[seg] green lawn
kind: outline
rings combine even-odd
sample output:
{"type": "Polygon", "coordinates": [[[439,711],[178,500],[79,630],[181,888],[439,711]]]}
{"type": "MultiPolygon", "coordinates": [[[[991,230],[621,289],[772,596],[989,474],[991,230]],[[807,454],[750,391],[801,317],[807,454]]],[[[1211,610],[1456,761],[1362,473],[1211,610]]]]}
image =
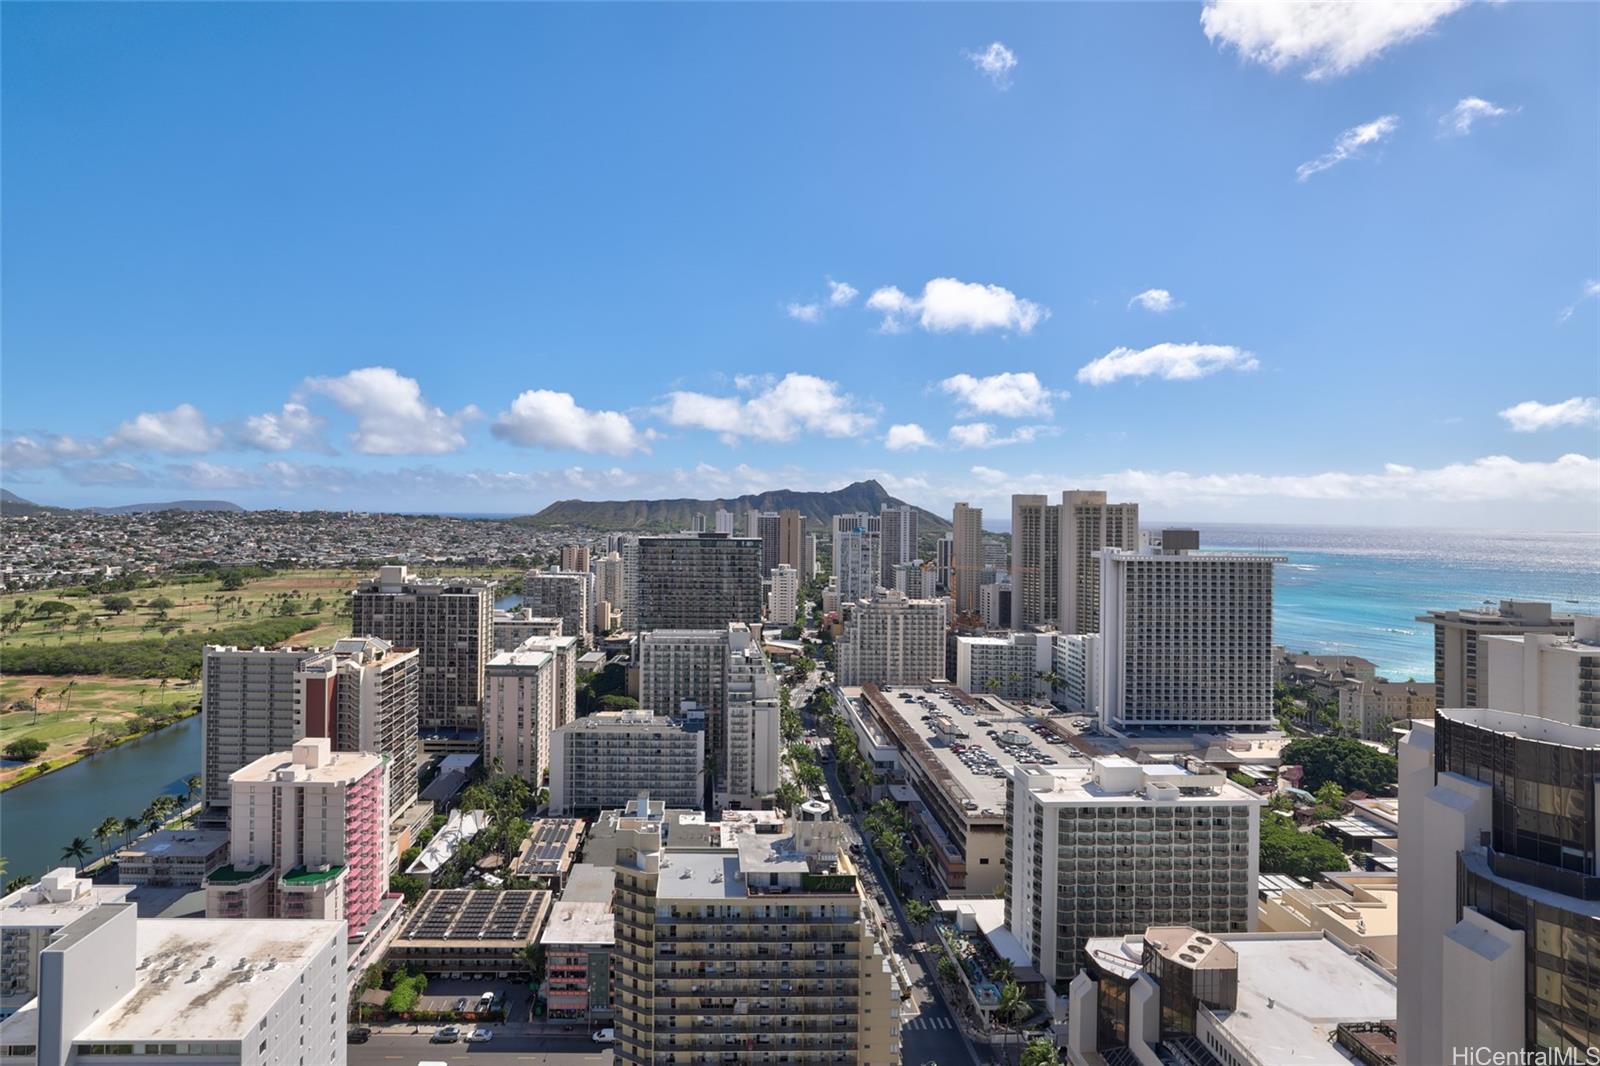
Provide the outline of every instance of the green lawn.
{"type": "MultiPolygon", "coordinates": [[[[198,683],[173,680],[163,690],[160,681],[89,676],[73,679],[35,675],[16,675],[0,679],[0,746],[22,737],[34,737],[48,742],[49,750],[28,766],[49,762],[54,769],[78,758],[92,733],[101,736],[110,728],[135,717],[141,705],[172,707],[178,709],[197,707],[200,693],[198,683]],[[33,703],[36,691],[44,689],[36,715],[31,707],[12,709],[16,705],[33,703]],[[67,694],[67,681],[76,680],[67,694]]],[[[26,774],[23,766],[0,768],[0,787],[26,774]]]]}

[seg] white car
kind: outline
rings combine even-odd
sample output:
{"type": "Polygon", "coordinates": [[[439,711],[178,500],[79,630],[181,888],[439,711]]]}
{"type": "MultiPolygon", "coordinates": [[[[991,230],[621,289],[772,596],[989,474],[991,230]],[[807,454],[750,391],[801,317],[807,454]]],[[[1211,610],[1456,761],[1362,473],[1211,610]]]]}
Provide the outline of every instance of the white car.
{"type": "Polygon", "coordinates": [[[609,1027],[593,1032],[592,1039],[595,1043],[607,1044],[615,1043],[615,1032],[614,1028],[609,1027]]]}
{"type": "Polygon", "coordinates": [[[486,1043],[491,1041],[493,1036],[492,1030],[482,1027],[478,1027],[467,1032],[464,1038],[465,1042],[470,1043],[486,1043]]]}

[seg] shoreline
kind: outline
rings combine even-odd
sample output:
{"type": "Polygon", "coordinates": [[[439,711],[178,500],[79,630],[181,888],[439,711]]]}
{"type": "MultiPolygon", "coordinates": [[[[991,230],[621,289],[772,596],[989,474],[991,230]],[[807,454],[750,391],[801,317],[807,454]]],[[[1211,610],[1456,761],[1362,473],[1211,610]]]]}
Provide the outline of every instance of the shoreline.
{"type": "Polygon", "coordinates": [[[0,794],[45,777],[60,770],[114,750],[126,744],[157,733],[189,719],[200,713],[200,708],[197,704],[192,710],[153,728],[118,737],[96,752],[75,751],[57,760],[46,760],[43,770],[36,767],[26,767],[15,777],[8,781],[0,782],[0,794]]]}

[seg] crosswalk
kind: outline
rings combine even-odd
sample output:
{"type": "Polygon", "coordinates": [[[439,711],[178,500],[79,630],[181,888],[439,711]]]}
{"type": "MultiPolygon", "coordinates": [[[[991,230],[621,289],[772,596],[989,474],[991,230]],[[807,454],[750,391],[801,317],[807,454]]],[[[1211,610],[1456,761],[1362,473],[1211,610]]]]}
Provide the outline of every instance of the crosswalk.
{"type": "Polygon", "coordinates": [[[944,1015],[927,1015],[923,1014],[902,1023],[902,1030],[953,1030],[955,1026],[951,1019],[944,1015]]]}

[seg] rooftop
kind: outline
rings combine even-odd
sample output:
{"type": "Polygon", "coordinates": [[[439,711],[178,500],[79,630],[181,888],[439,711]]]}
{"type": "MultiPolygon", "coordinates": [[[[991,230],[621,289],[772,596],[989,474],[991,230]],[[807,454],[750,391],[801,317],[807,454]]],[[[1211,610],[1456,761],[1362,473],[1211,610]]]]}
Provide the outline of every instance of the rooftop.
{"type": "Polygon", "coordinates": [[[540,939],[541,944],[566,946],[577,945],[607,946],[615,943],[615,915],[610,902],[580,900],[570,901],[563,899],[552,906],[549,920],[540,939]]]}
{"type": "Polygon", "coordinates": [[[1182,764],[1167,762],[1139,763],[1122,756],[1105,756],[1067,766],[1035,768],[1014,767],[1016,781],[1043,803],[1086,804],[1154,802],[1184,804],[1246,803],[1257,806],[1264,804],[1264,797],[1229,780],[1221,771],[1199,763],[1182,764]]]}
{"type": "Polygon", "coordinates": [[[344,872],[345,867],[341,865],[329,865],[326,870],[310,869],[304,866],[297,866],[284,875],[283,880],[285,884],[299,886],[308,886],[322,883],[336,879],[344,872]]]}
{"type": "Polygon", "coordinates": [[[300,783],[342,784],[356,781],[384,765],[383,756],[367,752],[334,752],[327,738],[307,738],[296,742],[291,750],[271,753],[253,761],[231,775],[229,781],[252,783],[280,781],[294,781],[300,783]]]}
{"type": "Polygon", "coordinates": [[[79,1043],[150,1040],[238,1040],[246,1037],[271,1005],[298,981],[302,967],[330,943],[346,934],[345,922],[330,920],[142,919],[137,924],[138,967],[136,988],[77,1035],[79,1043]]]}
{"type": "Polygon", "coordinates": [[[396,947],[436,943],[471,941],[477,944],[492,942],[519,945],[530,943],[550,908],[551,893],[541,890],[507,890],[435,889],[426,893],[418,903],[407,924],[394,941],[396,947]]]}
{"type": "Polygon", "coordinates": [[[518,877],[562,876],[572,864],[584,830],[584,821],[574,818],[543,818],[533,822],[515,863],[515,872],[518,877]]]}
{"type": "Polygon", "coordinates": [[[227,884],[248,882],[263,875],[272,869],[270,863],[251,867],[237,867],[232,864],[227,864],[211,872],[207,877],[207,883],[227,884]]]}
{"type": "Polygon", "coordinates": [[[187,858],[203,859],[228,846],[231,835],[225,830],[182,829],[178,830],[162,830],[149,835],[118,851],[118,856],[123,858],[156,857],[172,859],[187,858]]]}
{"type": "Polygon", "coordinates": [[[1600,748],[1600,729],[1572,724],[1551,719],[1488,708],[1440,708],[1436,713],[1436,717],[1486,730],[1529,740],[1576,748],[1600,748]]]}
{"type": "Polygon", "coordinates": [[[497,652],[487,661],[487,667],[504,668],[531,668],[542,667],[551,661],[553,657],[550,652],[542,650],[519,650],[497,652]]]}
{"type": "Polygon", "coordinates": [[[50,871],[37,883],[19,889],[0,899],[0,928],[41,927],[59,929],[102,904],[124,902],[134,886],[97,885],[77,876],[74,870],[65,867],[50,871]]]}

